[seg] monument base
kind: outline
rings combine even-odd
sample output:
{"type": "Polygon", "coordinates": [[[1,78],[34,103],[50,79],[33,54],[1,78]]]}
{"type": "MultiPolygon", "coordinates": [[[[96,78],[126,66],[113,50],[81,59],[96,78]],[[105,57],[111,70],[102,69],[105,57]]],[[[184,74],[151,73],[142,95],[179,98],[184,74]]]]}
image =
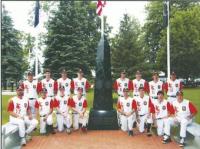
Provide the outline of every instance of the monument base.
{"type": "Polygon", "coordinates": [[[116,110],[112,109],[114,110],[99,110],[91,109],[90,111],[89,118],[88,129],[91,130],[115,130],[119,129],[118,125],[117,114],[116,110]]]}

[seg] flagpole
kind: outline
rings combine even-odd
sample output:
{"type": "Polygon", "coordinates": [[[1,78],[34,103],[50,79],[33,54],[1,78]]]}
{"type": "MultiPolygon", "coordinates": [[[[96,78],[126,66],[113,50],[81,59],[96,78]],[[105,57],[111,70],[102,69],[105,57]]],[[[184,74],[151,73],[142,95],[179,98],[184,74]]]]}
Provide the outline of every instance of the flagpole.
{"type": "Polygon", "coordinates": [[[101,39],[103,37],[104,39],[104,17],[103,12],[102,10],[101,21],[101,39]]]}
{"type": "Polygon", "coordinates": [[[169,0],[167,0],[167,8],[168,12],[167,10],[168,15],[166,16],[168,16],[167,21],[168,19],[167,24],[168,22],[167,27],[167,78],[170,79],[170,25],[169,21],[170,23],[169,18],[169,0]]]}

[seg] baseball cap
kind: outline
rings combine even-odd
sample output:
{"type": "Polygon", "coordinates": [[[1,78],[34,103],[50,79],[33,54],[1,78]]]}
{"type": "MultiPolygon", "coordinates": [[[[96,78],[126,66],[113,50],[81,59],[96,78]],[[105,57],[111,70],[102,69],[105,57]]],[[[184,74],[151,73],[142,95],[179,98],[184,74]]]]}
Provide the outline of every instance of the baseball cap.
{"type": "Polygon", "coordinates": [[[158,90],[157,95],[161,94],[164,95],[164,92],[163,91],[159,91],[158,90]]]}
{"type": "Polygon", "coordinates": [[[176,96],[181,95],[183,96],[183,91],[178,91],[176,94],[176,96]]]}

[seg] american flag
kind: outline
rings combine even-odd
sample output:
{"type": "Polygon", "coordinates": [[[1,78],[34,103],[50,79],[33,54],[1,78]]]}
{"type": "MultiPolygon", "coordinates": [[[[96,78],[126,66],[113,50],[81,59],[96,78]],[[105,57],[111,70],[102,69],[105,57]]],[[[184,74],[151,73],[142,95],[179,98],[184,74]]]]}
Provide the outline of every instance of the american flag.
{"type": "Polygon", "coordinates": [[[97,8],[96,12],[99,16],[103,13],[102,12],[104,5],[105,7],[106,1],[101,2],[103,1],[102,0],[98,0],[97,4],[97,8]]]}

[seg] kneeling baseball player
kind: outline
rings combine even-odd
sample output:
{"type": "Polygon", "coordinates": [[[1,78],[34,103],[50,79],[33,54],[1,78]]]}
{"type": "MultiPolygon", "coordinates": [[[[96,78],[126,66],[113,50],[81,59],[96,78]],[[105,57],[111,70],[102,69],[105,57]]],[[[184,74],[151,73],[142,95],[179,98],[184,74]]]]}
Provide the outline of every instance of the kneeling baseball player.
{"type": "Polygon", "coordinates": [[[65,129],[63,128],[66,127],[66,131],[69,135],[71,133],[71,129],[70,129],[72,124],[72,120],[71,115],[72,113],[70,109],[71,109],[70,98],[70,96],[65,96],[65,89],[62,85],[59,89],[59,93],[61,93],[55,97],[55,106],[57,110],[57,119],[58,131],[61,132],[65,129]]]}
{"type": "Polygon", "coordinates": [[[82,132],[87,132],[87,126],[89,115],[88,111],[86,111],[87,105],[87,101],[85,97],[84,95],[83,97],[83,88],[79,88],[77,89],[78,93],[77,95],[73,96],[71,103],[71,105],[73,112],[73,124],[74,130],[76,130],[80,128],[81,128],[82,132]]]}
{"type": "Polygon", "coordinates": [[[45,134],[48,135],[50,133],[55,134],[55,132],[53,128],[53,123],[52,114],[54,106],[54,102],[52,98],[51,97],[47,97],[47,91],[44,87],[41,93],[41,97],[38,99],[37,100],[35,104],[35,108],[37,109],[37,115],[39,115],[40,119],[40,134],[45,135],[45,134]]]}
{"type": "Polygon", "coordinates": [[[133,125],[135,121],[135,115],[134,115],[137,108],[135,100],[132,99],[134,98],[129,97],[128,92],[129,90],[125,88],[123,91],[124,97],[121,97],[121,100],[118,101],[117,107],[118,111],[121,115],[120,119],[121,121],[121,128],[123,131],[127,131],[129,136],[133,136],[133,125]]]}

